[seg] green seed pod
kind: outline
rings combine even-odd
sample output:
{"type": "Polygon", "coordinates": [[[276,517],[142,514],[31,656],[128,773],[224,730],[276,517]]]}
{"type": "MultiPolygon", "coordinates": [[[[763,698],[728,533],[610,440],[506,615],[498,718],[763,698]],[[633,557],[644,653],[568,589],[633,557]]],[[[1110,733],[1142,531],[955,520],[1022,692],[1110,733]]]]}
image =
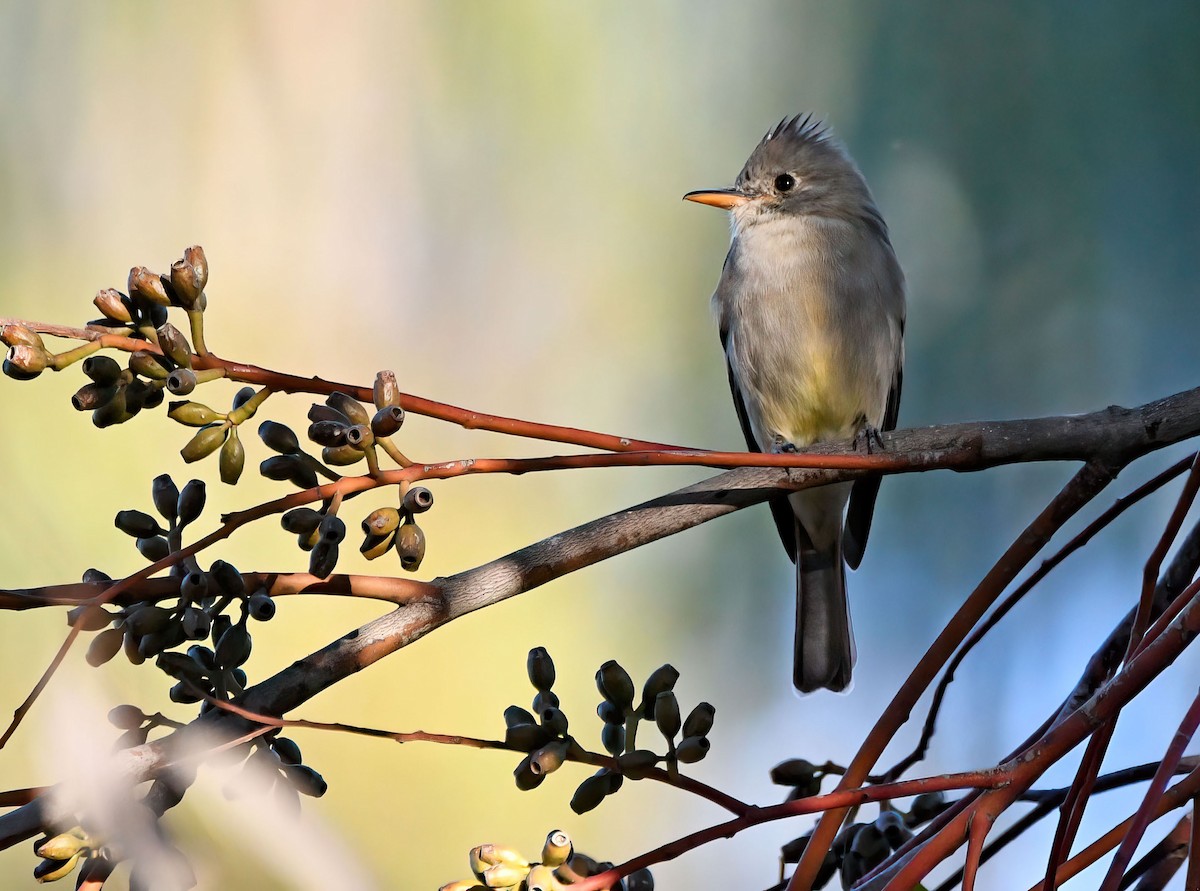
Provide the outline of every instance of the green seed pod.
{"type": "Polygon", "coordinates": [[[703,759],[709,751],[711,744],[705,736],[685,736],[676,748],[676,759],[682,763],[694,763],[703,759]]]}
{"type": "Polygon", "coordinates": [[[525,887],[530,891],[558,891],[563,887],[554,876],[553,869],[548,865],[540,865],[532,867],[525,880],[525,887]]]}
{"type": "Polygon", "coordinates": [[[276,614],[276,603],[265,590],[260,589],[248,598],[247,604],[249,616],[257,621],[269,621],[276,614]]]}
{"type": "Polygon", "coordinates": [[[288,511],[281,516],[281,525],[284,530],[294,534],[310,534],[318,529],[323,514],[311,508],[305,507],[299,507],[288,511]]]}
{"type": "Polygon", "coordinates": [[[96,604],[84,604],[70,610],[67,615],[68,624],[82,631],[98,631],[107,627],[111,623],[115,616],[96,604]]]}
{"type": "Polygon", "coordinates": [[[505,745],[514,750],[529,752],[539,748],[551,740],[550,732],[538,724],[521,724],[507,728],[504,737],[505,745]]]}
{"type": "Polygon", "coordinates": [[[681,725],[681,717],[677,699],[674,691],[664,691],[657,696],[654,710],[656,723],[660,732],[667,741],[671,742],[679,732],[681,725]]]}
{"type": "Polygon", "coordinates": [[[808,760],[801,758],[792,758],[778,764],[769,772],[772,783],[784,786],[806,786],[812,779],[816,772],[816,767],[808,760]]]}
{"type": "Polygon", "coordinates": [[[348,446],[358,449],[364,450],[374,444],[374,437],[369,427],[365,425],[354,425],[346,429],[346,442],[348,446]]]}
{"type": "Polygon", "coordinates": [[[105,385],[115,384],[120,377],[123,369],[114,359],[106,355],[93,355],[85,358],[81,366],[85,375],[98,384],[105,385]]]}
{"type": "Polygon", "coordinates": [[[313,442],[324,447],[337,448],[345,445],[348,425],[341,421],[331,420],[322,420],[311,423],[307,432],[308,438],[313,442]]]}
{"type": "Polygon", "coordinates": [[[346,394],[339,392],[334,392],[327,397],[326,404],[346,417],[352,425],[368,426],[370,422],[370,418],[362,404],[346,394]]]}
{"type": "Polygon", "coordinates": [[[554,830],[548,834],[542,850],[541,863],[547,867],[555,867],[567,861],[573,853],[573,844],[567,833],[561,830],[554,830]]]}
{"type": "Polygon", "coordinates": [[[596,709],[597,715],[601,720],[607,724],[618,726],[624,726],[625,719],[623,711],[613,703],[606,699],[602,699],[596,709]]]}
{"type": "Polygon", "coordinates": [[[194,269],[197,286],[202,290],[206,287],[209,275],[209,269],[204,251],[200,245],[193,245],[184,250],[184,260],[194,269]]]}
{"type": "Polygon", "coordinates": [[[111,709],[107,716],[109,723],[118,729],[126,730],[138,728],[147,720],[147,716],[138,708],[130,704],[122,704],[111,709]]]}
{"type": "Polygon", "coordinates": [[[394,531],[384,535],[367,534],[359,549],[361,554],[368,560],[375,560],[387,553],[395,542],[396,535],[394,531]]]}
{"type": "Polygon", "coordinates": [[[121,648],[124,631],[120,628],[112,628],[107,630],[99,632],[90,643],[85,658],[89,665],[93,667],[98,667],[110,661],[121,648]]]}
{"type": "Polygon", "coordinates": [[[110,288],[99,290],[93,299],[94,306],[108,319],[125,324],[132,324],[133,316],[130,303],[119,291],[110,288]]]}
{"type": "Polygon", "coordinates": [[[184,634],[188,640],[203,640],[207,638],[211,629],[211,621],[207,613],[197,607],[187,607],[182,615],[181,624],[184,634]]]}
{"type": "Polygon", "coordinates": [[[715,715],[715,707],[706,702],[700,702],[689,714],[683,725],[682,731],[684,736],[706,736],[711,729],[715,715]]]}
{"type": "Polygon", "coordinates": [[[377,373],[373,388],[373,402],[378,410],[388,406],[399,406],[401,397],[395,374],[391,371],[385,370],[377,373]]]}
{"type": "Polygon", "coordinates": [[[386,437],[395,434],[401,427],[405,418],[405,412],[398,406],[388,406],[377,411],[373,416],[370,423],[370,428],[375,437],[386,437]]]}
{"type": "Polygon", "coordinates": [[[193,463],[210,455],[221,447],[227,439],[230,428],[224,421],[201,428],[180,451],[180,455],[186,463],[193,463]]]}
{"type": "Polygon", "coordinates": [[[656,699],[659,694],[673,689],[679,677],[679,671],[669,664],[665,664],[651,673],[643,688],[641,705],[639,709],[645,718],[654,719],[654,708],[656,699]]]}
{"type": "Polygon", "coordinates": [[[601,739],[602,745],[607,752],[614,756],[621,754],[624,750],[625,746],[625,730],[624,726],[616,724],[606,724],[602,727],[601,734],[601,739]]]}
{"type": "Polygon", "coordinates": [[[180,527],[189,524],[199,517],[203,510],[206,499],[205,484],[200,480],[193,479],[186,484],[180,494],[177,509],[180,527]]]}
{"type": "Polygon", "coordinates": [[[170,306],[170,300],[160,277],[145,267],[133,267],[130,271],[128,279],[128,289],[131,297],[162,306],[170,306]]]}
{"type": "Polygon", "coordinates": [[[543,647],[535,647],[529,651],[527,659],[527,673],[531,683],[538,691],[550,690],[555,682],[556,676],[554,663],[547,650],[543,647]]]}
{"type": "Polygon", "coordinates": [[[576,814],[581,815],[592,810],[600,804],[605,796],[609,793],[609,780],[606,771],[602,770],[584,780],[577,788],[570,802],[570,807],[576,814]]]}
{"type": "Polygon", "coordinates": [[[171,372],[166,379],[166,387],[168,391],[177,396],[185,396],[193,392],[197,385],[198,381],[194,372],[188,368],[178,368],[171,372]]]}
{"type": "Polygon", "coordinates": [[[426,512],[433,506],[434,496],[428,488],[420,486],[415,486],[408,489],[404,496],[402,503],[403,509],[411,515],[415,515],[426,512]]]}
{"type": "Polygon", "coordinates": [[[302,763],[302,756],[300,746],[288,737],[278,736],[271,743],[272,748],[277,756],[284,765],[297,765],[302,763]]]}
{"type": "Polygon", "coordinates": [[[264,444],[270,449],[281,454],[292,454],[300,451],[300,444],[294,431],[289,427],[281,423],[270,420],[265,420],[258,426],[258,434],[264,444]]]}
{"type": "Polygon", "coordinates": [[[222,482],[231,485],[236,484],[243,472],[245,460],[245,451],[238,437],[236,427],[230,427],[229,435],[221,449],[219,459],[219,471],[222,482]]]}
{"type": "Polygon", "coordinates": [[[413,573],[419,569],[424,557],[426,544],[423,531],[416,524],[410,523],[404,525],[398,530],[396,548],[400,557],[402,569],[413,573]]]}
{"type": "Polygon", "coordinates": [[[115,515],[114,525],[124,533],[133,537],[145,537],[165,534],[165,531],[153,517],[146,513],[136,510],[122,510],[115,515]]]}
{"type": "Polygon", "coordinates": [[[617,764],[622,774],[632,780],[640,780],[649,775],[660,759],[658,755],[651,750],[643,749],[637,749],[624,753],[616,757],[617,764]]]}
{"type": "Polygon", "coordinates": [[[240,666],[246,662],[250,655],[252,647],[251,637],[244,624],[237,624],[232,626],[221,635],[215,650],[215,659],[218,665],[227,670],[240,666]]]}
{"type": "Polygon", "coordinates": [[[33,875],[37,883],[45,883],[57,881],[69,875],[77,865],[81,857],[81,852],[78,852],[66,859],[44,859],[34,868],[33,875]]]}
{"type": "Polygon", "coordinates": [[[78,411],[93,411],[111,402],[118,393],[118,387],[114,385],[101,386],[95,383],[89,383],[80,388],[71,398],[73,408],[78,411]]]}
{"type": "Polygon", "coordinates": [[[528,868],[521,868],[506,864],[499,864],[489,867],[484,873],[483,878],[485,884],[488,888],[507,889],[514,888],[523,882],[528,873],[528,868]]]}
{"type": "Polygon", "coordinates": [[[44,371],[50,361],[48,353],[43,348],[19,344],[9,348],[7,356],[7,363],[21,373],[35,376],[44,371]]]}
{"type": "Polygon", "coordinates": [[[336,567],[338,556],[338,546],[333,542],[320,538],[312,548],[310,556],[309,573],[318,578],[324,579],[329,577],[336,567]]]}
{"type": "Polygon", "coordinates": [[[632,681],[627,671],[614,660],[609,660],[597,671],[595,680],[599,691],[604,698],[609,700],[626,712],[631,709],[634,695],[634,689],[632,681]]]}
{"type": "Polygon", "coordinates": [[[533,771],[531,767],[531,757],[528,755],[523,758],[514,771],[514,778],[518,789],[522,791],[529,791],[537,787],[546,777],[542,774],[538,774],[533,771]]]}
{"type": "Polygon", "coordinates": [[[540,714],[548,708],[560,708],[560,702],[558,696],[549,690],[540,691],[533,697],[532,708],[535,714],[540,714]]]}
{"type": "Polygon", "coordinates": [[[534,773],[546,775],[553,772],[559,768],[565,760],[568,744],[565,740],[554,740],[530,754],[530,768],[534,773]]]}
{"type": "Polygon", "coordinates": [[[129,356],[128,365],[130,371],[150,380],[165,381],[169,378],[170,370],[166,364],[166,360],[159,354],[139,349],[129,356]]]}
{"type": "Polygon", "coordinates": [[[377,536],[384,536],[395,531],[400,526],[401,516],[399,510],[389,507],[374,509],[362,522],[362,529],[365,534],[377,536]]]}
{"type": "Polygon", "coordinates": [[[157,328],[158,343],[164,354],[170,358],[180,368],[192,369],[192,348],[183,334],[172,324],[167,322],[157,328]]]}
{"type": "Polygon", "coordinates": [[[225,415],[216,411],[201,403],[190,401],[172,401],[168,408],[168,417],[184,425],[194,427],[205,427],[225,420],[225,415]]]}
{"type": "Polygon", "coordinates": [[[172,264],[170,272],[170,281],[175,295],[180,305],[187,309],[194,309],[201,296],[203,289],[200,283],[194,267],[185,260],[177,260],[172,264]]]}
{"type": "Polygon", "coordinates": [[[336,447],[323,447],[321,461],[330,466],[347,466],[357,463],[365,458],[365,451],[347,445],[336,447]]]}
{"type": "Polygon", "coordinates": [[[11,323],[0,326],[0,342],[9,347],[20,346],[26,346],[45,351],[44,343],[39,335],[27,326],[16,323],[11,323]]]}
{"type": "Polygon", "coordinates": [[[564,712],[560,709],[556,707],[550,707],[543,709],[540,713],[541,725],[554,736],[562,736],[567,733],[568,725],[568,720],[564,712]]]}
{"type": "Polygon", "coordinates": [[[295,789],[302,794],[312,797],[322,797],[328,789],[328,784],[318,772],[304,765],[286,765],[284,771],[285,776],[295,789]]]}

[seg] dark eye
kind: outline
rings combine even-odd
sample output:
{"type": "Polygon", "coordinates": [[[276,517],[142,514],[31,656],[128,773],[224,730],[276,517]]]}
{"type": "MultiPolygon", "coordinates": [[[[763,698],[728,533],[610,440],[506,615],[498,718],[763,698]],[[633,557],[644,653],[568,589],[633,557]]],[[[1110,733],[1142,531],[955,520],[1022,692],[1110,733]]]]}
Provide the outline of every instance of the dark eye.
{"type": "Polygon", "coordinates": [[[790,191],[796,184],[795,178],[791,174],[784,173],[776,177],[774,181],[774,186],[777,191],[782,192],[790,191]]]}

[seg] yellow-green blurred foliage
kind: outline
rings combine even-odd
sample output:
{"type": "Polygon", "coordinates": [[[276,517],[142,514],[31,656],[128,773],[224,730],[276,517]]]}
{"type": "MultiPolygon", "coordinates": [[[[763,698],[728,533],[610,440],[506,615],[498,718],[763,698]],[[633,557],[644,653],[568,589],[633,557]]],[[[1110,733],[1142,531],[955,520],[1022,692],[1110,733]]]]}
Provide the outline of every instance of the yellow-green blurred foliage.
{"type": "MultiPolygon", "coordinates": [[[[202,243],[210,260],[208,343],[217,353],[278,369],[367,384],[379,368],[394,368],[405,391],[486,411],[677,443],[740,448],[708,305],[727,239],[720,215],[678,201],[685,190],[729,183],[763,131],[784,115],[813,109],[839,130],[876,190],[910,280],[909,364],[902,424],[1073,410],[1148,399],[1197,383],[1194,332],[1200,197],[1196,9],[1182,5],[855,3],[263,3],[27,2],[0,2],[0,314],[82,324],[97,288],[122,285],[131,264],[164,270],[188,243],[202,243]]],[[[603,564],[449,625],[303,707],[304,718],[499,737],[506,704],[528,705],[525,651],[543,643],[557,660],[563,706],[584,743],[599,747],[592,672],[615,657],[639,680],[665,660],[678,666],[683,708],[705,697],[718,706],[712,754],[694,773],[750,801],[775,801],[765,770],[789,755],[846,758],[955,603],[1064,477],[1061,468],[891,480],[883,489],[871,556],[850,581],[861,655],[854,693],[795,701],[789,689],[792,572],[763,511],[750,511],[603,564]]],[[[296,732],[308,762],[331,782],[327,798],[306,804],[305,830],[288,831],[223,798],[209,773],[170,820],[209,888],[337,887],[323,870],[357,858],[344,887],[429,888],[464,874],[470,846],[498,841],[535,855],[547,830],[564,827],[588,853],[618,861],[724,817],[719,810],[663,787],[634,783],[582,820],[566,804],[585,771],[568,765],[532,794],[513,787],[514,755],[296,732]]],[[[100,432],[67,403],[82,377],[75,370],[27,384],[0,381],[0,586],[72,581],[93,564],[117,576],[143,563],[110,518],[121,507],[148,508],[151,477],[201,475],[211,483],[207,520],[287,491],[252,472],[266,451],[248,435],[248,473],[236,490],[218,484],[213,460],[187,469],[177,454],[189,434],[157,412],[100,432]]],[[[996,758],[1041,719],[1136,587],[1139,556],[1166,508],[1161,505],[1058,594],[1088,590],[1095,601],[1081,630],[1077,605],[1042,601],[964,677],[930,770],[960,769],[996,758]]],[[[700,478],[696,470],[638,469],[461,479],[435,485],[423,579],[471,567],[544,536],[700,478]]],[[[126,700],[186,719],[189,709],[167,703],[161,674],[115,662],[100,672],[83,667],[80,649],[67,662],[0,761],[0,788],[55,782],[77,737],[103,749],[116,734],[94,716],[126,700]]],[[[259,680],[381,612],[378,604],[292,597],[258,634],[249,673],[259,680]]],[[[661,887],[764,887],[775,881],[772,847],[804,830],[805,821],[758,830],[657,869],[661,887]]],[[[59,611],[10,615],[0,625],[1,712],[17,706],[66,630],[59,611]]],[[[417,459],[557,453],[554,447],[468,431],[413,416],[397,439],[417,459]]],[[[291,538],[267,521],[212,550],[242,568],[292,571],[306,565],[291,538]]],[[[25,844],[0,858],[0,886],[21,888],[34,864],[25,844]]],[[[279,396],[259,414],[301,425],[306,400],[279,396]]],[[[339,570],[399,572],[391,556],[369,567],[347,546],[339,570]]],[[[343,510],[354,537],[356,521],[389,496],[358,498],[343,510]]],[[[235,387],[218,383],[201,389],[201,401],[229,400],[235,387]]],[[[1169,715],[1184,692],[1163,691],[1169,715]]]]}

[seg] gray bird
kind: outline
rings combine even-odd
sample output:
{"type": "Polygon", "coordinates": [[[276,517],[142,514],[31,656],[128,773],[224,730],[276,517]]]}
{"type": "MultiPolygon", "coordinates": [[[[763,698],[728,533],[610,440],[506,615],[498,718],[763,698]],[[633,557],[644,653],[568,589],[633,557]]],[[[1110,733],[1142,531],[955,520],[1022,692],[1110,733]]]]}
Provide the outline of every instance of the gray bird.
{"type": "MultiPolygon", "coordinates": [[[[730,189],[691,191],[684,198],[731,211],[732,240],[713,299],[735,407],[750,450],[787,453],[824,440],[854,440],[856,448],[879,440],[879,431],[895,429],[901,389],[905,314],[904,282],[885,224],[859,169],[826,129],[810,115],[783,120],[762,139],[730,189]]],[[[824,688],[839,691],[849,686],[855,656],[843,567],[857,568],[863,556],[880,481],[875,477],[775,497],[769,502],[782,542],[797,569],[794,684],[802,693],[824,688]]]]}

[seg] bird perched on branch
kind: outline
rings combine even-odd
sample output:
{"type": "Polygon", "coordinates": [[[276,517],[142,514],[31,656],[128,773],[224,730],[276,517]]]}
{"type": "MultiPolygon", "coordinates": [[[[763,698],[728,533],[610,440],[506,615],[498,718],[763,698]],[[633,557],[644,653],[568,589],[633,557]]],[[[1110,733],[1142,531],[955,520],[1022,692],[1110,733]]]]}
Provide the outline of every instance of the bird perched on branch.
{"type": "MultiPolygon", "coordinates": [[[[901,389],[905,303],[903,278],[883,219],[862,175],[848,154],[813,116],[795,116],[769,131],[748,159],[732,188],[689,192],[685,199],[730,211],[732,241],[713,300],[735,405],[749,449],[762,452],[792,452],[824,440],[853,440],[856,448],[879,442],[879,431],[895,429],[901,389]]],[[[783,544],[798,570],[794,684],[802,693],[824,688],[839,691],[849,686],[855,656],[843,567],[857,568],[863,556],[880,481],[878,476],[777,496],[769,502],[783,544]]]]}

